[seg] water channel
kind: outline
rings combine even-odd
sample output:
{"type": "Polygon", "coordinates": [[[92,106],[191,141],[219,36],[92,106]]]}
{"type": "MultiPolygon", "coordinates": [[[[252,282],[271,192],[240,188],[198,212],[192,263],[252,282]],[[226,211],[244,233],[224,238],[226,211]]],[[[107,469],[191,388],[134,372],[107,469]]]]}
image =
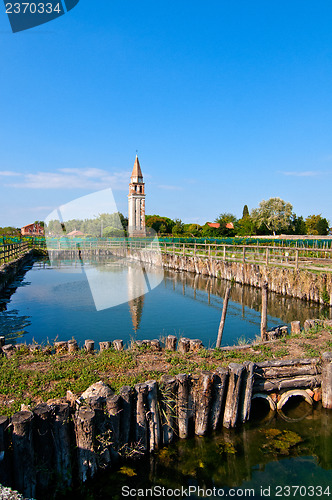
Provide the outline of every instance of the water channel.
{"type": "MultiPolygon", "coordinates": [[[[201,339],[206,347],[214,347],[216,339],[225,291],[230,282],[183,272],[164,271],[153,268],[145,268],[143,274],[135,263],[125,265],[117,260],[110,258],[106,260],[88,262],[82,267],[78,261],[59,261],[53,267],[47,259],[42,259],[25,268],[0,301],[0,335],[5,335],[7,342],[44,343],[48,341],[76,339],[82,345],[87,337],[97,342],[121,338],[128,344],[131,340],[161,338],[171,334],[201,339]]],[[[234,284],[231,293],[222,345],[231,345],[243,340],[252,340],[259,334],[261,294],[259,289],[234,284]]],[[[329,314],[329,310],[323,306],[270,293],[268,304],[268,328],[279,325],[329,314]]]]}

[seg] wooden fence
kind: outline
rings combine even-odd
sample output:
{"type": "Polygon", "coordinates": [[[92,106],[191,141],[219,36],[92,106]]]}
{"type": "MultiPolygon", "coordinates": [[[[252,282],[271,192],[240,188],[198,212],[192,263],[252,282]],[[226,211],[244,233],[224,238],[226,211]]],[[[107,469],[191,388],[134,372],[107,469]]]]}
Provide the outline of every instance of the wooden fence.
{"type": "Polygon", "coordinates": [[[21,256],[28,252],[31,247],[29,242],[25,241],[17,243],[4,244],[0,246],[0,265],[10,261],[16,259],[21,256]]]}

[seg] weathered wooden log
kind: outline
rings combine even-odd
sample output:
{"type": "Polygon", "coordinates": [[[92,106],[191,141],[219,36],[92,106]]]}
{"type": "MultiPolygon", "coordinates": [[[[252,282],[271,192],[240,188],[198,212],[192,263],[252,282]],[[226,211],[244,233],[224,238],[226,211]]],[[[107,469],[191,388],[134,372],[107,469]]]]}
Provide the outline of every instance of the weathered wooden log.
{"type": "Polygon", "coordinates": [[[99,342],[100,352],[101,352],[110,348],[111,348],[112,344],[110,341],[106,341],[102,342],[99,342]]]}
{"type": "Polygon", "coordinates": [[[183,337],[179,339],[178,344],[178,352],[182,354],[189,352],[190,348],[190,339],[183,337]]]}
{"type": "Polygon", "coordinates": [[[150,346],[152,350],[156,351],[160,351],[161,349],[160,341],[157,339],[152,339],[150,342],[150,346]]]}
{"type": "Polygon", "coordinates": [[[253,388],[254,380],[254,370],[255,364],[249,361],[245,361],[244,364],[245,369],[243,373],[243,379],[242,386],[243,384],[242,395],[240,405],[240,418],[242,423],[248,421],[250,417],[251,404],[253,388]]]}
{"type": "Polygon", "coordinates": [[[267,312],[268,292],[268,284],[265,282],[262,287],[262,296],[261,317],[261,339],[264,341],[266,339],[267,321],[267,312]]]}
{"type": "Polygon", "coordinates": [[[4,486],[10,486],[12,478],[11,477],[10,461],[9,452],[9,418],[5,416],[0,416],[0,483],[4,486]]]}
{"type": "Polygon", "coordinates": [[[279,367],[285,366],[306,365],[316,365],[320,363],[320,359],[317,357],[313,358],[305,358],[301,359],[299,358],[289,360],[289,359],[270,360],[256,363],[256,365],[255,372],[258,368],[279,367]]]}
{"type": "Polygon", "coordinates": [[[304,323],[304,330],[306,331],[310,329],[315,327],[316,326],[323,324],[323,320],[315,319],[306,319],[304,323]]]}
{"type": "Polygon", "coordinates": [[[316,375],[321,373],[321,367],[315,364],[316,365],[283,366],[278,367],[258,368],[256,366],[255,372],[258,378],[270,379],[291,377],[295,377],[305,375],[316,375]]]}
{"type": "Polygon", "coordinates": [[[179,436],[182,439],[188,437],[189,423],[189,406],[190,384],[190,376],[187,374],[178,374],[176,377],[178,390],[177,391],[177,416],[179,436]]]}
{"type": "Polygon", "coordinates": [[[57,354],[62,353],[68,351],[68,342],[66,341],[59,341],[54,343],[55,350],[57,354]]]}
{"type": "Polygon", "coordinates": [[[111,441],[110,436],[111,432],[109,427],[109,421],[106,414],[106,397],[102,395],[95,395],[93,396],[89,396],[86,400],[90,409],[94,410],[95,414],[94,420],[95,438],[95,442],[94,449],[98,451],[97,460],[97,468],[105,469],[111,462],[111,456],[110,447],[111,441]]]}
{"type": "Polygon", "coordinates": [[[93,353],[94,351],[94,341],[89,339],[87,339],[86,341],[85,339],[85,344],[84,346],[87,352],[89,353],[93,353]]]}
{"type": "Polygon", "coordinates": [[[26,497],[30,498],[34,498],[36,494],[36,470],[34,464],[34,452],[32,435],[33,433],[33,413],[29,411],[22,411],[14,414],[11,420],[13,427],[12,442],[13,446],[14,476],[14,487],[18,490],[26,497]]]}
{"type": "Polygon", "coordinates": [[[33,412],[34,416],[34,441],[35,463],[37,474],[37,494],[45,494],[49,488],[53,479],[54,463],[54,446],[51,423],[51,407],[44,403],[36,406],[33,412]]]}
{"type": "Polygon", "coordinates": [[[322,380],[321,384],[322,392],[322,406],[328,409],[332,409],[332,352],[326,352],[322,354],[322,380]]]}
{"type": "Polygon", "coordinates": [[[195,388],[196,395],[195,399],[196,403],[195,408],[195,434],[199,436],[204,436],[208,431],[209,415],[211,407],[213,390],[213,385],[214,375],[209,371],[202,371],[199,378],[195,388]]]}
{"type": "Polygon", "coordinates": [[[235,427],[238,418],[241,386],[242,378],[244,369],[243,365],[234,363],[230,363],[229,368],[229,381],[226,401],[223,422],[223,426],[227,428],[235,427]]]}
{"type": "Polygon", "coordinates": [[[73,339],[68,341],[68,351],[69,353],[73,353],[77,351],[78,349],[78,345],[76,340],[73,339]]]}
{"type": "Polygon", "coordinates": [[[291,324],[291,334],[293,335],[300,334],[301,332],[301,325],[300,321],[292,321],[291,324]]]}
{"type": "Polygon", "coordinates": [[[166,338],[165,344],[165,348],[166,350],[175,351],[176,349],[177,337],[172,335],[168,335],[166,338]]]}
{"type": "Polygon", "coordinates": [[[7,344],[2,347],[2,351],[5,355],[7,357],[11,356],[14,353],[15,349],[13,345],[14,344],[7,344]]]}
{"type": "Polygon", "coordinates": [[[199,339],[190,339],[190,351],[197,352],[202,348],[203,348],[203,344],[201,340],[199,339]]]}
{"type": "Polygon", "coordinates": [[[222,340],[222,338],[225,322],[227,311],[228,303],[231,290],[231,286],[227,287],[223,303],[223,307],[222,314],[219,326],[216,344],[216,348],[220,348],[222,340]]]}
{"type": "Polygon", "coordinates": [[[97,456],[95,452],[95,411],[83,405],[75,414],[74,420],[77,451],[78,475],[79,480],[84,483],[89,479],[94,477],[97,471],[98,466],[97,463],[97,456]]]}
{"type": "Polygon", "coordinates": [[[122,409],[120,423],[121,433],[120,431],[121,443],[122,445],[131,443],[133,439],[133,419],[135,400],[135,395],[134,391],[131,387],[127,386],[123,386],[120,390],[120,395],[122,400],[121,405],[122,409]]]}
{"type": "Polygon", "coordinates": [[[260,392],[265,391],[269,392],[274,391],[278,391],[282,389],[299,388],[310,388],[312,389],[319,386],[321,382],[321,376],[301,376],[303,377],[298,377],[283,379],[256,380],[254,383],[253,392],[260,392]]]}
{"type": "Polygon", "coordinates": [[[123,349],[123,340],[119,339],[113,341],[113,346],[116,351],[122,351],[123,349]]]}
{"type": "Polygon", "coordinates": [[[176,378],[168,375],[162,375],[161,381],[159,385],[160,393],[161,414],[162,436],[163,445],[167,445],[173,442],[174,438],[175,429],[176,423],[175,419],[176,411],[176,403],[177,383],[176,378]]]}
{"type": "Polygon", "coordinates": [[[148,348],[152,347],[151,346],[151,340],[147,339],[145,339],[141,342],[143,342],[143,346],[147,347],[148,348]]]}
{"type": "Polygon", "coordinates": [[[213,393],[211,410],[210,415],[210,426],[212,430],[216,430],[221,419],[223,415],[224,404],[227,392],[229,372],[228,368],[218,368],[215,373],[213,388],[213,393]]]}
{"type": "Polygon", "coordinates": [[[107,412],[109,419],[111,433],[112,449],[117,453],[120,447],[120,441],[121,443],[120,435],[121,431],[120,420],[122,408],[122,400],[120,395],[114,395],[107,398],[106,402],[106,406],[107,412]]]}
{"type": "Polygon", "coordinates": [[[147,393],[148,389],[146,383],[135,384],[136,398],[136,413],[135,440],[139,447],[142,452],[146,452],[148,448],[148,440],[147,421],[146,417],[147,405],[147,393]]]}
{"type": "Polygon", "coordinates": [[[161,441],[161,430],[159,413],[158,409],[158,405],[157,382],[154,380],[150,380],[146,382],[147,386],[147,409],[148,435],[148,448],[150,452],[151,452],[159,448],[161,441]]]}
{"type": "Polygon", "coordinates": [[[54,443],[55,465],[55,469],[58,481],[57,482],[57,488],[64,491],[71,487],[72,483],[71,436],[70,408],[68,404],[60,404],[54,406],[53,419],[53,435],[54,443]]]}

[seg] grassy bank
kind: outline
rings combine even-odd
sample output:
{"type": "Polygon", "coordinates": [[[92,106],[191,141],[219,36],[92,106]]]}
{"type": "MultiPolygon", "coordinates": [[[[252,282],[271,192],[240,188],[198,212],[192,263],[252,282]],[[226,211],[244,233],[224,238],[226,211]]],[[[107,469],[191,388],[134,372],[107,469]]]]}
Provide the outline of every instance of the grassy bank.
{"type": "Polygon", "coordinates": [[[159,380],[163,374],[175,375],[179,373],[189,373],[194,375],[202,370],[213,370],[220,366],[226,366],[231,362],[242,362],[246,360],[257,362],[269,359],[319,357],[324,352],[332,350],[332,328],[325,326],[317,326],[300,334],[281,339],[270,343],[258,344],[248,347],[225,350],[221,349],[202,349],[197,353],[180,354],[172,351],[154,351],[146,347],[136,348],[120,351],[109,349],[100,353],[88,354],[83,350],[70,354],[55,354],[52,345],[45,346],[42,350],[30,352],[23,346],[8,357],[0,356],[0,414],[10,415],[20,410],[22,404],[33,406],[40,402],[65,400],[66,391],[69,390],[78,395],[94,382],[102,380],[116,392],[124,385],[132,385],[151,379],[159,380]]]}

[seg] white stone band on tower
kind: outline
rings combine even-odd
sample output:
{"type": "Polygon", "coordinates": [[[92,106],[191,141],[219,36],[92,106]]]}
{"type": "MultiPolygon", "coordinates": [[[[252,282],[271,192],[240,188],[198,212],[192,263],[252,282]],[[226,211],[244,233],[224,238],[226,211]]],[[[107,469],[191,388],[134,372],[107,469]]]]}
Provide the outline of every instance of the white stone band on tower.
{"type": "Polygon", "coordinates": [[[128,206],[128,232],[130,237],[146,236],[145,219],[145,185],[143,181],[143,177],[139,161],[137,155],[136,156],[135,161],[131,177],[131,181],[129,185],[128,206]]]}

